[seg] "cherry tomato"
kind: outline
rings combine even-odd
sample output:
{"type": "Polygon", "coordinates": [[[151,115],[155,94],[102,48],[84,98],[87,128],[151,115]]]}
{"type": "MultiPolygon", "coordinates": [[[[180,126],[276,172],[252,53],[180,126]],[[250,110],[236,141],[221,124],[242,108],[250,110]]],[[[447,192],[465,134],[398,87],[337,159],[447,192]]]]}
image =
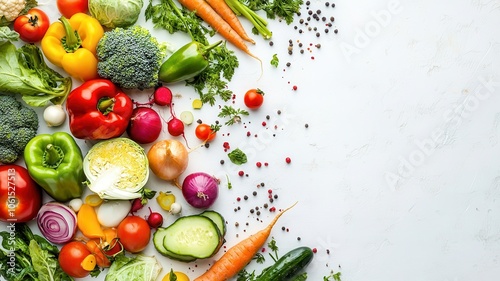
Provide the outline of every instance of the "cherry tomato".
{"type": "Polygon", "coordinates": [[[67,18],[69,18],[75,14],[80,12],[85,14],[88,10],[88,0],[57,0],[57,5],[58,9],[63,16],[67,18]]]}
{"type": "Polygon", "coordinates": [[[195,134],[197,138],[203,141],[207,141],[208,142],[213,140],[216,136],[216,130],[211,126],[203,123],[198,125],[197,126],[195,130],[195,134]]]}
{"type": "Polygon", "coordinates": [[[25,167],[13,164],[9,165],[0,165],[0,203],[0,221],[23,222],[27,222],[35,218],[42,204],[42,189],[33,181],[25,167]]]}
{"type": "Polygon", "coordinates": [[[149,225],[146,220],[138,216],[128,216],[117,226],[117,236],[122,244],[125,250],[132,253],[137,253],[143,251],[147,246],[150,240],[151,232],[149,225]]]}
{"type": "Polygon", "coordinates": [[[50,20],[46,13],[41,10],[36,8],[32,8],[24,15],[18,16],[14,22],[13,27],[15,31],[19,33],[20,39],[26,42],[30,43],[34,43],[40,41],[44,36],[50,24],[50,20]]]}
{"type": "Polygon", "coordinates": [[[244,102],[247,107],[251,109],[257,109],[263,104],[264,98],[264,93],[262,90],[258,89],[250,89],[245,93],[244,98],[244,102]]]}
{"type": "Polygon", "coordinates": [[[162,281],[169,281],[173,280],[182,281],[190,281],[189,277],[184,273],[182,272],[176,271],[172,271],[168,273],[162,278],[162,281]],[[170,279],[171,275],[175,275],[176,279],[172,278],[171,277],[170,279]]]}
{"type": "Polygon", "coordinates": [[[96,265],[96,261],[95,257],[83,242],[77,241],[73,241],[66,244],[61,248],[58,259],[62,270],[70,276],[76,278],[82,278],[88,276],[93,269],[94,269],[96,265]]]}

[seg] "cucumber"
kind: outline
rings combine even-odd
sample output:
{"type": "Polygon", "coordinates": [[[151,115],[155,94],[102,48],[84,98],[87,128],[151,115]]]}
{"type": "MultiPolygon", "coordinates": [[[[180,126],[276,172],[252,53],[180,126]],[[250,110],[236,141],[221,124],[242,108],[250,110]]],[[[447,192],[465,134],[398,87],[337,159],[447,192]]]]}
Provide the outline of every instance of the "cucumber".
{"type": "Polygon", "coordinates": [[[275,264],[266,269],[257,277],[256,281],[282,281],[287,280],[293,277],[297,274],[309,264],[312,260],[314,255],[312,250],[308,247],[299,247],[290,251],[277,260],[275,264]]]}
{"type": "Polygon", "coordinates": [[[169,252],[182,257],[185,256],[193,257],[197,259],[210,257],[216,254],[222,243],[222,237],[216,224],[208,217],[197,215],[191,215],[179,218],[169,226],[165,228],[163,243],[163,247],[169,252]]]}
{"type": "Polygon", "coordinates": [[[219,213],[213,210],[206,210],[199,215],[204,216],[205,216],[211,219],[217,226],[218,227],[221,234],[223,237],[226,233],[226,225],[224,217],[219,213]]]}
{"type": "Polygon", "coordinates": [[[154,246],[158,252],[164,256],[180,261],[185,262],[190,262],[196,260],[196,258],[191,256],[183,255],[179,255],[171,252],[166,249],[163,245],[164,240],[166,236],[168,233],[165,228],[159,228],[154,232],[153,237],[153,242],[154,246]]]}

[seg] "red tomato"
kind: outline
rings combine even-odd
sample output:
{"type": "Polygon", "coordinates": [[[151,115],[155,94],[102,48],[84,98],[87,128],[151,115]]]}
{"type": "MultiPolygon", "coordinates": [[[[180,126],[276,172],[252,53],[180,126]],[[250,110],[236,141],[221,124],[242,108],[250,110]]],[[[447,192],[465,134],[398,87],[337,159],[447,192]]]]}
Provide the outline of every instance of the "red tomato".
{"type": "Polygon", "coordinates": [[[50,21],[46,13],[39,9],[33,8],[28,11],[27,14],[19,16],[16,19],[13,26],[14,30],[19,33],[19,37],[24,41],[30,43],[34,43],[40,41],[44,36],[50,24],[50,21]]]}
{"type": "Polygon", "coordinates": [[[149,225],[146,220],[138,216],[127,216],[119,225],[117,228],[117,236],[126,251],[133,253],[137,253],[143,251],[147,246],[150,240],[151,232],[149,225]]]}
{"type": "Polygon", "coordinates": [[[83,267],[82,264],[88,256],[92,255],[91,251],[87,247],[85,244],[79,241],[73,241],[66,244],[61,248],[58,259],[62,270],[70,276],[76,278],[82,278],[88,276],[91,272],[83,267]]]}
{"type": "Polygon", "coordinates": [[[0,221],[21,222],[27,222],[35,218],[42,204],[42,189],[33,181],[25,167],[13,164],[9,165],[0,165],[0,203],[0,221]]]}
{"type": "Polygon", "coordinates": [[[57,0],[57,5],[58,9],[63,16],[67,18],[71,18],[74,14],[79,13],[87,13],[88,9],[88,0],[57,0]]]}
{"type": "Polygon", "coordinates": [[[263,104],[264,98],[264,93],[262,90],[258,89],[250,89],[245,93],[244,98],[244,102],[247,107],[251,109],[257,109],[263,104]]]}
{"type": "Polygon", "coordinates": [[[215,130],[209,125],[203,123],[198,125],[197,126],[195,130],[195,134],[197,138],[203,141],[207,141],[208,142],[212,140],[216,137],[216,130],[215,130]]]}

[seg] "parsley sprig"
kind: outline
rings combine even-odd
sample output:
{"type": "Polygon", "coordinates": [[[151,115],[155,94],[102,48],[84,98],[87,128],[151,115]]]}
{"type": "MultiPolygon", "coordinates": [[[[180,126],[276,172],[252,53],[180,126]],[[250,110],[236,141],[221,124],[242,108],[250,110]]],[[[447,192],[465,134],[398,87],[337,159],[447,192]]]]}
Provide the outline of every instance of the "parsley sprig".
{"type": "Polygon", "coordinates": [[[224,105],[221,109],[218,115],[218,117],[225,118],[229,118],[225,123],[225,125],[232,125],[236,123],[240,123],[241,121],[241,116],[248,116],[249,112],[243,109],[236,109],[233,107],[228,105],[224,105]]]}

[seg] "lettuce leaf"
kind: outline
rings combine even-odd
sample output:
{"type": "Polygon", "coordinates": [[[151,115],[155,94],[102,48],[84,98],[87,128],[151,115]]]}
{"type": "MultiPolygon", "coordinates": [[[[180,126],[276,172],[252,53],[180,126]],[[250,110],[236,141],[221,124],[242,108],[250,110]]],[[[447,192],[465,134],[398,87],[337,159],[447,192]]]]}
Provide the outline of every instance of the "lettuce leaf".
{"type": "Polygon", "coordinates": [[[123,254],[118,255],[112,264],[105,278],[105,281],[118,281],[122,280],[133,281],[155,281],[159,275],[162,269],[162,266],[154,256],[150,256],[138,255],[134,257],[128,257],[123,254]]]}

